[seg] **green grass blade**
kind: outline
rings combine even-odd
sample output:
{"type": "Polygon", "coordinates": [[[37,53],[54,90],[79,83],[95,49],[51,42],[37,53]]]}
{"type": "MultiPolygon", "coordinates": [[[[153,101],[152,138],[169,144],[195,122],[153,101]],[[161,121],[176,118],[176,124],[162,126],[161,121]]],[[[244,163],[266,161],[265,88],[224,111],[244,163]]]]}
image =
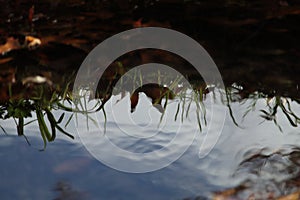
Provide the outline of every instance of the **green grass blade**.
{"type": "Polygon", "coordinates": [[[70,134],[64,130],[58,125],[56,125],[56,128],[61,132],[71,138],[74,139],[74,136],[70,134]]]}

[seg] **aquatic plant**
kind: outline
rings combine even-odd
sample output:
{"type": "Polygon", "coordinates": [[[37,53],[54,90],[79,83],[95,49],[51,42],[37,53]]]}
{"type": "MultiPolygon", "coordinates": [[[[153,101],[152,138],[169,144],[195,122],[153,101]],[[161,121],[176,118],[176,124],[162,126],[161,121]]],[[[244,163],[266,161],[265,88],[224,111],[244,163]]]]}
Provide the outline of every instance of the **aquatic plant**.
{"type": "MultiPolygon", "coordinates": [[[[49,142],[53,141],[56,137],[56,131],[58,130],[62,133],[73,139],[75,137],[65,131],[60,125],[64,118],[65,114],[66,113],[62,113],[58,119],[55,118],[52,112],[55,108],[55,110],[59,109],[67,111],[71,111],[73,109],[68,108],[61,103],[62,101],[67,99],[66,96],[61,97],[56,91],[52,91],[47,84],[42,84],[33,86],[29,99],[24,96],[20,98],[13,97],[11,87],[9,87],[9,91],[10,97],[9,101],[1,103],[0,108],[0,119],[4,120],[12,118],[16,124],[17,130],[17,135],[27,137],[24,133],[24,127],[27,125],[37,121],[41,136],[43,140],[44,144],[44,150],[46,147],[47,141],[49,142]],[[36,113],[36,119],[30,121],[25,123],[25,118],[32,118],[32,113],[36,113]],[[46,120],[51,125],[48,128],[46,120]]],[[[1,125],[1,129],[6,133],[5,129],[1,125]]],[[[66,91],[63,91],[62,94],[66,95],[66,91]]],[[[64,89],[67,90],[67,88],[64,89]]]]}
{"type": "Polygon", "coordinates": [[[261,115],[262,118],[269,121],[273,121],[275,124],[280,130],[282,133],[282,129],[278,122],[276,118],[276,114],[278,113],[278,109],[280,109],[282,111],[286,118],[289,122],[291,126],[296,127],[300,124],[300,117],[296,115],[296,113],[292,111],[291,102],[293,101],[292,99],[278,96],[273,96],[275,97],[270,97],[266,99],[267,103],[267,110],[260,110],[262,114],[261,115]]]}
{"type": "MultiPolygon", "coordinates": [[[[291,104],[292,99],[279,96],[268,96],[260,92],[255,92],[246,98],[241,98],[242,88],[234,86],[226,87],[226,91],[221,91],[217,87],[207,85],[202,82],[192,84],[192,89],[183,84],[182,77],[169,77],[158,70],[152,74],[146,76],[139,71],[134,71],[133,77],[126,75],[122,64],[118,62],[118,67],[121,68],[122,73],[116,73],[111,76],[109,80],[102,80],[102,85],[98,85],[94,96],[90,90],[88,85],[81,86],[75,90],[72,85],[74,78],[74,74],[62,84],[53,85],[46,82],[39,84],[34,83],[22,86],[27,88],[26,92],[17,95],[13,93],[11,85],[8,87],[10,99],[0,104],[0,119],[4,120],[12,118],[17,126],[17,135],[26,137],[23,127],[36,121],[39,128],[40,133],[44,143],[44,150],[48,142],[55,141],[57,130],[69,137],[74,139],[74,136],[65,131],[72,119],[77,119],[77,114],[81,114],[86,116],[86,125],[88,129],[90,121],[98,127],[97,121],[91,117],[91,113],[103,112],[104,120],[104,131],[106,127],[107,118],[105,109],[105,105],[113,95],[122,94],[126,91],[131,94],[131,108],[134,108],[138,102],[133,102],[133,96],[141,92],[152,99],[152,104],[160,106],[161,117],[159,122],[162,122],[165,112],[169,103],[177,103],[177,108],[174,116],[174,120],[181,120],[181,122],[188,118],[191,113],[191,107],[194,106],[195,115],[200,132],[207,125],[206,114],[205,98],[208,93],[211,93],[214,100],[216,100],[216,90],[220,93],[221,102],[228,107],[229,114],[233,122],[236,126],[241,127],[234,117],[234,112],[231,107],[231,103],[239,101],[242,105],[247,98],[253,100],[247,107],[243,117],[245,117],[250,111],[254,110],[258,99],[265,98],[267,103],[267,110],[260,110],[262,119],[273,121],[282,132],[282,130],[277,121],[276,117],[279,108],[293,127],[297,127],[300,122],[299,116],[293,112],[291,104]],[[53,113],[56,109],[64,112],[56,119],[53,113]],[[64,121],[65,113],[70,113],[69,118],[64,121]],[[158,84],[146,84],[149,79],[158,84]],[[26,120],[32,118],[33,112],[37,118],[30,121],[26,120]],[[93,99],[97,101],[92,107],[90,103],[93,99]],[[156,92],[160,88],[162,92],[156,92]],[[64,126],[61,124],[65,122],[64,126]]],[[[6,133],[4,127],[0,125],[1,130],[6,133]]]]}

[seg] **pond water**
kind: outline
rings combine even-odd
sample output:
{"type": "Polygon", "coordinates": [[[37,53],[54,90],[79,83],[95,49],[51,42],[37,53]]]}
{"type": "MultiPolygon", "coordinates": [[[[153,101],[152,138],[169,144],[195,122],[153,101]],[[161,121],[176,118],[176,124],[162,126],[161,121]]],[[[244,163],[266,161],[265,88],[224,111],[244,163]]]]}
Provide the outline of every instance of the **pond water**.
{"type": "MultiPolygon", "coordinates": [[[[101,0],[33,1],[0,1],[0,129],[0,199],[200,199],[273,199],[295,193],[294,199],[300,199],[300,162],[299,133],[300,116],[299,77],[300,39],[299,35],[300,5],[296,0],[274,1],[263,0],[243,1],[234,0],[218,1],[182,0],[112,1],[101,0]],[[126,53],[113,62],[105,72],[99,81],[95,97],[102,100],[105,109],[87,116],[78,113],[77,118],[73,117],[68,126],[64,127],[72,113],[58,103],[74,102],[71,93],[78,68],[91,50],[106,39],[125,30],[142,27],[163,27],[178,31],[192,38],[205,48],[217,65],[223,80],[226,92],[220,93],[208,92],[206,88],[215,83],[205,83],[188,61],[173,53],[158,49],[145,49],[126,53]],[[166,108],[161,107],[166,100],[154,108],[150,99],[151,91],[142,87],[137,106],[133,108],[130,94],[113,94],[116,82],[142,80],[140,75],[129,76],[125,79],[119,79],[127,72],[141,64],[158,63],[172,67],[182,74],[204,101],[204,107],[197,101],[183,102],[182,97],[170,98],[166,108]],[[60,127],[74,136],[74,141],[59,129],[55,139],[40,129],[44,118],[49,129],[53,123],[57,125],[62,112],[66,114],[60,127]],[[38,120],[25,126],[24,133],[21,124],[31,115],[24,123],[34,119],[38,120]],[[56,120],[48,122],[52,112],[56,120]]],[[[85,72],[88,81],[98,77],[98,70],[85,72]]],[[[168,91],[169,87],[152,85],[153,92],[159,90],[168,91]]],[[[160,73],[159,79],[170,78],[160,73]]],[[[91,98],[89,102],[93,106],[96,100],[91,98]]],[[[152,38],[161,38],[159,34],[152,38]]]]}
{"type": "MultiPolygon", "coordinates": [[[[193,141],[191,145],[179,159],[162,169],[146,173],[136,174],[121,172],[106,166],[93,157],[84,147],[81,140],[88,144],[89,150],[96,148],[97,152],[101,151],[113,156],[110,152],[105,151],[107,145],[103,140],[107,135],[114,144],[132,152],[149,152],[158,149],[174,137],[175,132],[165,130],[149,140],[141,139],[137,142],[132,140],[124,133],[128,132],[144,136],[155,133],[157,129],[157,121],[149,122],[149,116],[153,118],[160,116],[159,112],[153,107],[145,95],[141,96],[140,106],[132,116],[132,120],[146,128],[134,127],[132,123],[113,116],[114,110],[124,114],[128,109],[129,99],[128,95],[115,105],[116,98],[120,100],[120,96],[113,97],[106,106],[115,109],[107,109],[106,133],[99,131],[93,134],[93,128],[80,133],[73,141],[60,133],[54,143],[49,143],[45,151],[39,151],[43,145],[37,125],[30,125],[25,129],[31,145],[30,147],[24,138],[15,136],[15,126],[13,121],[8,121],[3,126],[10,135],[1,135],[0,146],[1,168],[0,172],[1,182],[0,190],[2,199],[52,199],[58,196],[62,199],[182,199],[188,197],[212,197],[212,192],[218,191],[237,186],[247,180],[260,184],[259,191],[268,186],[277,195],[282,195],[282,191],[275,185],[292,178],[299,173],[299,166],[293,166],[292,170],[286,171],[291,165],[290,160],[277,157],[272,165],[260,168],[259,175],[251,172],[256,166],[240,166],[242,162],[259,152],[263,155],[271,155],[277,152],[289,153],[300,143],[299,129],[291,127],[283,113],[278,113],[277,119],[285,132],[280,132],[273,122],[262,122],[259,110],[265,108],[266,99],[259,99],[256,108],[247,115],[240,127],[235,126],[228,112],[220,137],[210,153],[203,158],[199,158],[199,149],[209,128],[205,127],[201,133],[198,129],[197,122],[192,116],[181,123],[169,119],[168,124],[174,127],[181,126],[180,133],[182,132],[181,143],[176,144],[178,148],[193,141]],[[197,130],[195,139],[191,132],[197,130]],[[150,113],[145,112],[148,108],[150,113]],[[138,118],[133,117],[138,114],[138,118]]],[[[241,121],[244,108],[251,104],[251,99],[244,104],[235,103],[231,105],[237,121],[241,121]]],[[[212,127],[204,146],[204,150],[214,143],[217,136],[212,127]]],[[[214,115],[217,116],[228,110],[226,106],[214,102],[214,115]]],[[[67,128],[73,134],[79,126],[74,122],[67,128]]],[[[172,104],[166,111],[166,115],[174,116],[172,104]]],[[[166,154],[156,154],[156,156],[171,156],[174,149],[170,149],[166,154]]],[[[214,118],[213,123],[223,123],[223,119],[214,118]]],[[[300,112],[299,107],[293,103],[296,113],[300,112]]],[[[207,118],[212,114],[208,105],[207,118]]],[[[103,124],[103,119],[99,114],[98,121],[103,124]]],[[[78,116],[78,121],[85,121],[84,117],[78,116]]],[[[242,198],[248,197],[246,192],[242,198]]]]}

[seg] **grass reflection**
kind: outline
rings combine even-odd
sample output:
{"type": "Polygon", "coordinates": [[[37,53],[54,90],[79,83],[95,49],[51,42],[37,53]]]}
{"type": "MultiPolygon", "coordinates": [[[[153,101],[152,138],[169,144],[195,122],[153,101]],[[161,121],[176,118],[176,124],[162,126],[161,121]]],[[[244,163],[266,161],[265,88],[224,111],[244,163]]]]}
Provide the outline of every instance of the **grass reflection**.
{"type": "Polygon", "coordinates": [[[273,96],[275,97],[267,98],[267,105],[268,109],[266,110],[260,110],[262,113],[261,118],[262,116],[265,120],[272,121],[275,123],[275,124],[280,130],[282,133],[282,129],[281,127],[278,123],[276,117],[278,110],[279,109],[282,111],[286,118],[289,122],[291,126],[296,127],[300,124],[300,118],[292,111],[291,106],[291,99],[278,96],[273,96]]]}
{"type": "MultiPolygon", "coordinates": [[[[30,96],[26,96],[16,97],[13,93],[11,85],[8,89],[10,97],[8,101],[2,102],[0,106],[0,118],[4,120],[12,118],[16,124],[17,130],[17,135],[26,137],[23,130],[25,126],[34,122],[37,122],[41,136],[43,140],[45,150],[47,142],[55,141],[56,136],[56,131],[58,130],[74,140],[74,136],[65,131],[60,125],[64,118],[65,114],[61,114],[57,120],[53,114],[53,110],[67,110],[71,111],[72,109],[65,107],[61,102],[65,100],[70,100],[66,94],[65,90],[61,94],[54,91],[46,84],[39,84],[32,86],[30,96]],[[25,123],[25,118],[33,118],[32,113],[36,113],[36,119],[29,121],[25,123]]],[[[1,125],[1,129],[5,132],[5,130],[1,125]]]]}
{"type": "MultiPolygon", "coordinates": [[[[151,99],[153,106],[157,108],[161,114],[160,122],[162,122],[166,110],[168,105],[173,102],[177,102],[177,108],[174,116],[174,120],[187,120],[191,113],[194,111],[200,132],[207,124],[206,101],[206,97],[209,93],[215,101],[219,98],[224,105],[227,106],[229,114],[233,122],[236,126],[241,127],[235,118],[235,114],[231,104],[237,102],[241,105],[251,99],[251,103],[244,110],[243,118],[245,118],[250,112],[254,110],[259,99],[266,99],[266,108],[259,111],[261,116],[264,120],[271,121],[282,131],[283,131],[277,120],[278,111],[281,111],[292,127],[297,127],[300,122],[300,117],[293,110],[291,104],[294,100],[298,103],[297,99],[293,99],[277,95],[270,95],[256,91],[250,94],[246,97],[243,93],[243,88],[236,85],[227,87],[225,91],[221,91],[216,87],[202,83],[192,84],[192,88],[182,87],[181,79],[172,80],[168,77],[158,72],[153,77],[159,76],[161,84],[144,84],[147,77],[143,77],[139,72],[135,72],[134,78],[115,74],[113,80],[109,80],[109,84],[104,84],[106,80],[100,80],[95,96],[88,90],[83,92],[87,86],[82,86],[82,88],[78,88],[77,93],[72,93],[72,78],[62,84],[57,85],[46,82],[40,83],[33,83],[22,85],[22,89],[16,89],[17,82],[8,84],[7,91],[0,91],[9,93],[9,97],[7,101],[2,100],[0,106],[0,120],[14,119],[18,135],[26,137],[24,131],[24,127],[32,123],[37,123],[44,146],[43,151],[46,147],[47,143],[55,140],[58,131],[74,140],[74,136],[66,131],[66,128],[72,119],[78,114],[82,114],[86,116],[87,129],[91,121],[97,126],[97,122],[88,114],[103,112],[104,118],[104,130],[106,130],[106,123],[107,117],[104,107],[113,95],[121,94],[123,99],[125,91],[130,93],[131,111],[133,112],[138,102],[138,97],[139,93],[143,93],[151,99]],[[62,113],[58,118],[52,113],[56,110],[61,110],[62,113]],[[95,106],[90,107],[90,100],[96,100],[95,106]],[[65,120],[65,113],[71,113],[69,118],[65,120]],[[218,90],[220,95],[215,95],[218,90]],[[34,114],[37,119],[32,119],[34,114]],[[119,81],[122,84],[115,84],[119,81]],[[130,88],[126,88],[126,86],[130,85],[130,88]]],[[[0,125],[1,130],[6,133],[4,127],[0,125]]]]}

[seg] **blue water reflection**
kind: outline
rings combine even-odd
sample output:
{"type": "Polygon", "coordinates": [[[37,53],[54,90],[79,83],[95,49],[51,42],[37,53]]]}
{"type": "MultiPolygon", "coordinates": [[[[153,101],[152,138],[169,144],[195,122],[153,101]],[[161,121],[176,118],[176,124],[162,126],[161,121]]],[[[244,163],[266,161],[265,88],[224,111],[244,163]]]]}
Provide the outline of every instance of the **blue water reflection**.
{"type": "MultiPolygon", "coordinates": [[[[39,151],[43,146],[37,127],[33,125],[28,126],[26,130],[31,146],[29,146],[24,138],[10,135],[0,135],[0,157],[1,161],[0,180],[0,189],[1,199],[55,199],[60,195],[55,189],[58,183],[63,182],[71,186],[70,192],[80,199],[182,199],[186,197],[211,196],[211,192],[235,186],[247,179],[251,178],[247,170],[239,171],[238,176],[233,176],[241,163],[253,149],[266,149],[270,153],[275,152],[280,149],[288,148],[292,145],[300,144],[299,129],[290,127],[283,114],[279,112],[278,119],[286,132],[282,134],[272,122],[260,123],[262,119],[258,117],[259,112],[253,111],[245,120],[243,128],[236,127],[228,115],[221,137],[215,147],[208,156],[202,159],[198,159],[199,145],[203,139],[203,133],[199,133],[191,146],[180,159],[163,169],[154,172],[139,174],[132,174],[117,171],[106,166],[91,156],[81,143],[77,135],[74,141],[60,134],[57,139],[48,145],[45,151],[39,151]]],[[[232,107],[238,121],[241,121],[242,112],[241,105],[235,103],[232,107]]],[[[10,133],[15,133],[13,121],[8,121],[3,127],[10,133]]],[[[163,144],[165,138],[159,138],[155,141],[151,141],[156,145],[163,144]]],[[[108,129],[117,131],[112,122],[107,122],[108,129]]],[[[113,138],[118,143],[125,142],[125,138],[113,138]]],[[[264,105],[262,100],[258,105],[258,109],[264,105]]],[[[68,129],[75,131],[74,123],[68,129]]],[[[295,107],[295,112],[299,112],[299,108],[295,107]]],[[[263,177],[251,177],[255,180],[263,177]]],[[[134,145],[127,148],[137,148],[134,145]]]]}

